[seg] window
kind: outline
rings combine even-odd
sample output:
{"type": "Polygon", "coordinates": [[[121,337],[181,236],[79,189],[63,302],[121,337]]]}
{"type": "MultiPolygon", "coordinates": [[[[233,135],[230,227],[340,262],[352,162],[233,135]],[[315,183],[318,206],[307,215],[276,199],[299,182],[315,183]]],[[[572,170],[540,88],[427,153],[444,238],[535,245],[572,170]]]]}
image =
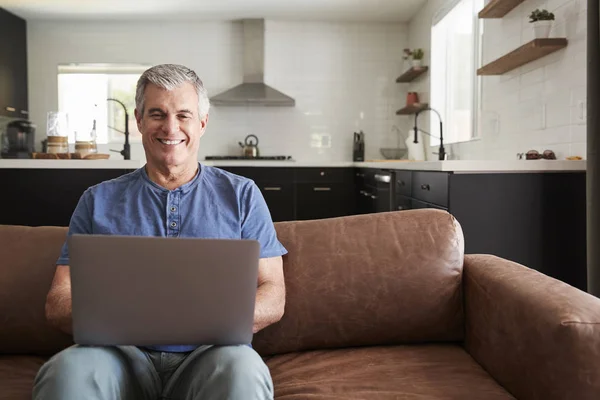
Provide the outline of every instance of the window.
{"type": "Polygon", "coordinates": [[[135,103],[135,88],[140,75],[150,66],[114,64],[71,64],[58,66],[58,75],[59,111],[68,113],[69,137],[69,142],[74,143],[76,132],[84,132],[88,133],[92,130],[94,119],[96,123],[97,144],[124,143],[125,114],[122,106],[115,102],[106,100],[110,98],[118,99],[126,105],[129,116],[129,122],[130,142],[141,142],[141,136],[138,130],[134,115],[135,103]]]}
{"type": "MultiPolygon", "coordinates": [[[[431,91],[431,107],[437,110],[442,117],[444,128],[444,142],[451,143],[466,141],[476,138],[479,134],[478,124],[479,108],[480,79],[476,73],[476,69],[480,62],[480,39],[483,29],[476,15],[483,6],[483,0],[453,0],[448,3],[446,8],[440,11],[434,19],[432,30],[431,91]]],[[[430,125],[433,135],[438,136],[437,129],[433,128],[440,125],[434,112],[430,114],[430,125]]],[[[439,139],[431,137],[430,145],[435,146],[439,145],[439,139]]]]}

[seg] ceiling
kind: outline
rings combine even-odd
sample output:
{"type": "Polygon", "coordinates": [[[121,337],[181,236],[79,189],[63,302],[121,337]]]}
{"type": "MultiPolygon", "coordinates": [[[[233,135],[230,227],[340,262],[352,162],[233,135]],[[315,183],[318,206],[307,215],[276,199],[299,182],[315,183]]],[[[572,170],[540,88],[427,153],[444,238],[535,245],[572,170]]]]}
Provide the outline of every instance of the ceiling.
{"type": "Polygon", "coordinates": [[[146,0],[142,2],[137,0],[0,0],[2,7],[28,20],[166,20],[232,20],[244,18],[259,18],[289,20],[354,21],[406,22],[411,19],[427,0],[169,0],[146,0]]]}

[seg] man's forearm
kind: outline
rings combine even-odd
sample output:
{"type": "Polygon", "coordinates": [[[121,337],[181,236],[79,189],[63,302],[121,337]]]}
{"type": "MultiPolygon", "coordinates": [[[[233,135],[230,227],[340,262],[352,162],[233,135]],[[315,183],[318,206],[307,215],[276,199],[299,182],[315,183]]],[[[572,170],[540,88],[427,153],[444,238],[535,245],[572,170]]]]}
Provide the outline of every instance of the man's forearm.
{"type": "Polygon", "coordinates": [[[269,282],[265,282],[257,288],[256,302],[255,307],[253,333],[255,333],[272,324],[279,321],[283,316],[285,304],[285,288],[273,284],[269,282]]]}
{"type": "Polygon", "coordinates": [[[68,334],[72,334],[72,319],[71,296],[70,287],[66,286],[55,288],[48,294],[46,305],[46,317],[50,325],[68,334]]]}

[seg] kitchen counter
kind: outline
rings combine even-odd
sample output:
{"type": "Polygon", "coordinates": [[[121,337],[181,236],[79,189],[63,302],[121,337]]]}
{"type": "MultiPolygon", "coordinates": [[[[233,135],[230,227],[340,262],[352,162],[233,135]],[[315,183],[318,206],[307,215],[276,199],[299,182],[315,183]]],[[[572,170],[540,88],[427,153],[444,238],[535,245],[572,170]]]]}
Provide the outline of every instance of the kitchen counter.
{"type": "Polygon", "coordinates": [[[145,164],[139,160],[59,160],[37,159],[0,159],[0,168],[25,169],[136,169],[145,164]]]}
{"type": "MultiPolygon", "coordinates": [[[[202,164],[211,166],[250,167],[305,167],[309,168],[342,167],[389,169],[425,171],[442,171],[460,173],[501,173],[582,171],[586,171],[586,161],[552,160],[516,160],[512,161],[494,160],[459,160],[437,161],[378,161],[356,162],[349,161],[321,162],[288,161],[250,160],[200,160],[202,164]]],[[[135,160],[52,160],[12,159],[0,159],[0,168],[63,169],[135,169],[144,165],[145,161],[135,160]]]]}
{"type": "Polygon", "coordinates": [[[460,173],[509,173],[532,172],[545,172],[582,171],[586,171],[586,160],[516,160],[512,161],[500,160],[448,160],[446,161],[393,161],[371,162],[357,162],[353,164],[355,167],[368,168],[431,171],[442,171],[460,173]]]}
{"type": "Polygon", "coordinates": [[[247,167],[348,167],[429,171],[442,171],[460,173],[487,173],[502,172],[507,173],[530,172],[575,171],[586,171],[586,161],[552,160],[517,160],[513,161],[493,160],[459,160],[437,161],[395,161],[337,162],[313,162],[283,161],[219,160],[217,161],[201,161],[202,164],[214,166],[247,167]]]}

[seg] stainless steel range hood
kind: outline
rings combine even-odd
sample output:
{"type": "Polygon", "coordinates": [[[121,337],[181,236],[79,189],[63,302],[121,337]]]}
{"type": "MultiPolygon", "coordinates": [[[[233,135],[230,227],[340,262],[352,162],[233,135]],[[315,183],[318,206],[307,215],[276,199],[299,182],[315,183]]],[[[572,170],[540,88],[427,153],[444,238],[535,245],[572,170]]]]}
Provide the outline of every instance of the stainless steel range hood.
{"type": "Polygon", "coordinates": [[[243,66],[244,70],[243,83],[213,97],[210,100],[213,105],[222,106],[274,106],[291,107],[295,106],[295,100],[281,92],[269,86],[264,83],[264,19],[246,19],[242,20],[243,28],[243,49],[244,47],[243,66]]]}

